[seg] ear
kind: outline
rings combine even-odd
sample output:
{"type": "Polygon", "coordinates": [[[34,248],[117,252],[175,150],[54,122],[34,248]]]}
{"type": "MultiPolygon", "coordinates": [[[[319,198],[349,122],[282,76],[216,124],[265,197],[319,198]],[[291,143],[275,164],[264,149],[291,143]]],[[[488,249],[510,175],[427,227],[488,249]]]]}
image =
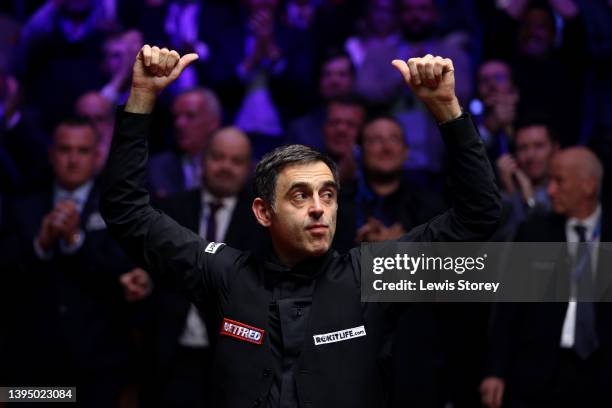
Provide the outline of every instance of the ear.
{"type": "Polygon", "coordinates": [[[252,210],[259,224],[265,227],[269,227],[271,225],[271,221],[272,215],[270,207],[262,198],[258,197],[253,200],[252,206],[252,210]]]}

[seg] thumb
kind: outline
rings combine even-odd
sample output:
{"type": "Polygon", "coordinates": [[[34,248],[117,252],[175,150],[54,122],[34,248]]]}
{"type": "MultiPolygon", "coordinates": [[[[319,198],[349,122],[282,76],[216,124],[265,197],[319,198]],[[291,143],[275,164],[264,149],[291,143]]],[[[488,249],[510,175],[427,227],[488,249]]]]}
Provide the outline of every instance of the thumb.
{"type": "Polygon", "coordinates": [[[190,53],[181,57],[178,63],[175,67],[172,73],[172,77],[177,77],[181,74],[184,69],[199,58],[198,54],[194,53],[190,53]]]}
{"type": "Polygon", "coordinates": [[[404,60],[396,59],[391,62],[391,63],[400,73],[403,77],[406,83],[410,83],[410,71],[407,64],[404,60]]]}

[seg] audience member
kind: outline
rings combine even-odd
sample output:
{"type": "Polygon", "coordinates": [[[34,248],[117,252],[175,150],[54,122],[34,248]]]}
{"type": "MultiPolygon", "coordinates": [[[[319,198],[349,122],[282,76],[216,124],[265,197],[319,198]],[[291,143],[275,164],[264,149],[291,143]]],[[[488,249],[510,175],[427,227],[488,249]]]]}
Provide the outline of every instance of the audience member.
{"type": "Polygon", "coordinates": [[[520,125],[516,132],[514,157],[509,153],[498,157],[496,164],[498,176],[502,187],[503,206],[506,214],[502,218],[501,224],[495,238],[501,240],[512,240],[518,226],[533,212],[545,213],[551,211],[551,204],[547,193],[550,162],[558,147],[556,140],[547,125],[541,122],[536,121],[520,125]]]}
{"type": "Polygon", "coordinates": [[[222,117],[221,106],[215,94],[210,90],[203,88],[196,88],[179,94],[175,99],[172,106],[172,111],[174,118],[174,130],[177,148],[173,150],[160,153],[152,157],[149,164],[149,185],[153,194],[158,197],[163,197],[178,192],[194,189],[200,187],[201,173],[201,161],[209,136],[220,126],[222,117]]]}
{"type": "Polygon", "coordinates": [[[113,104],[100,93],[92,91],[81,96],[77,101],[75,105],[75,113],[79,116],[88,119],[95,129],[99,140],[97,146],[98,152],[96,166],[96,170],[98,174],[103,170],[110,148],[112,140],[114,124],[114,119],[113,104]]]}
{"type": "Polygon", "coordinates": [[[324,151],[337,163],[340,181],[345,182],[353,179],[357,176],[359,149],[357,144],[359,135],[366,118],[366,114],[364,106],[355,98],[347,97],[348,98],[336,99],[328,103],[327,116],[323,128],[324,144],[324,151]]]}
{"type": "Polygon", "coordinates": [[[5,193],[16,194],[28,193],[43,186],[49,181],[49,167],[47,155],[48,136],[39,128],[36,113],[30,109],[24,109],[22,105],[21,85],[15,77],[4,73],[0,69],[0,191],[5,193]]]}
{"type": "MultiPolygon", "coordinates": [[[[571,295],[568,303],[501,303],[496,306],[491,322],[491,335],[489,347],[488,375],[481,384],[482,401],[487,407],[511,406],[608,406],[612,402],[608,391],[612,377],[612,363],[610,359],[612,314],[608,303],[576,302],[576,295],[571,295]]],[[[554,157],[550,168],[548,189],[554,213],[545,215],[534,215],[518,229],[517,241],[536,242],[588,242],[598,248],[598,242],[609,241],[612,233],[608,210],[601,207],[600,190],[603,174],[602,165],[592,152],[582,147],[572,147],[560,151],[554,157]]],[[[606,266],[609,261],[607,251],[585,252],[594,273],[586,273],[576,280],[574,271],[567,274],[569,288],[575,288],[582,279],[598,279],[609,273],[606,266]]],[[[576,258],[581,255],[567,247],[569,252],[559,258],[556,272],[568,265],[580,265],[576,258]]]]}
{"type": "Polygon", "coordinates": [[[402,38],[398,22],[396,5],[394,0],[368,0],[362,31],[359,35],[348,38],[345,44],[345,49],[350,55],[355,67],[355,92],[364,98],[369,104],[387,107],[396,100],[403,88],[401,78],[393,72],[393,67],[387,62],[393,59],[408,54],[402,38]]]}
{"type": "Polygon", "coordinates": [[[306,145],[318,149],[323,149],[323,135],[322,131],[325,122],[328,102],[338,98],[344,98],[350,95],[353,87],[354,79],[354,67],[348,54],[341,52],[335,52],[331,51],[323,60],[319,74],[319,85],[318,89],[320,98],[320,105],[309,113],[295,120],[289,125],[288,134],[288,142],[306,145]]]}
{"type": "Polygon", "coordinates": [[[106,226],[98,211],[99,186],[95,179],[97,137],[94,128],[86,122],[64,121],[55,128],[50,155],[55,180],[53,185],[37,193],[14,202],[10,211],[10,235],[18,247],[17,253],[10,255],[14,261],[10,270],[15,305],[12,325],[7,328],[10,355],[3,365],[9,374],[11,383],[45,386],[51,384],[78,387],[78,402],[85,407],[118,407],[121,394],[132,379],[129,375],[130,349],[126,300],[138,300],[146,297],[150,289],[146,272],[133,266],[106,231],[106,226]]]}
{"type": "Polygon", "coordinates": [[[478,99],[472,101],[471,107],[481,135],[487,147],[488,154],[493,164],[499,156],[510,153],[513,147],[514,127],[517,105],[519,97],[512,75],[512,71],[508,64],[500,60],[487,60],[479,67],[476,78],[478,99]]]}
{"type": "Polygon", "coordinates": [[[138,31],[134,30],[122,32],[109,36],[105,41],[103,45],[103,51],[104,55],[101,70],[109,79],[100,92],[107,99],[114,104],[122,104],[126,102],[129,83],[131,76],[131,71],[132,67],[130,63],[141,48],[144,42],[142,34],[138,31]]]}
{"type": "Polygon", "coordinates": [[[101,88],[103,79],[100,70],[100,48],[104,40],[106,24],[102,24],[105,19],[102,10],[102,4],[91,0],[48,0],[29,20],[23,27],[18,65],[19,78],[24,85],[27,105],[38,109],[44,129],[48,131],[54,128],[59,119],[70,115],[76,99],[86,91],[101,88]]]}
{"type": "Polygon", "coordinates": [[[398,122],[388,117],[381,117],[368,122],[363,129],[361,142],[363,167],[358,180],[343,184],[342,203],[341,207],[343,214],[340,221],[338,229],[352,233],[352,240],[347,242],[349,249],[356,242],[368,242],[395,239],[431,218],[445,209],[442,200],[429,192],[420,190],[411,183],[402,166],[409,153],[402,128],[398,122]]]}

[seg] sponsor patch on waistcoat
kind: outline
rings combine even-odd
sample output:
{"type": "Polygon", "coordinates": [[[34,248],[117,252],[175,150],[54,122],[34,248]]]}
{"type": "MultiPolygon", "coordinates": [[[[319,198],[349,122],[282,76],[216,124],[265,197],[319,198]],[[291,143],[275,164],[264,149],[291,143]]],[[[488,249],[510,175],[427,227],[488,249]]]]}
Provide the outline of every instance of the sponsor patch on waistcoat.
{"type": "Polygon", "coordinates": [[[323,334],[315,334],[313,337],[315,345],[321,345],[325,344],[332,343],[354,339],[354,338],[366,336],[366,331],[364,325],[351,328],[337,331],[323,334]]]}
{"type": "Polygon", "coordinates": [[[210,242],[205,248],[205,252],[207,253],[214,254],[222,247],[226,244],[224,243],[210,242]]]}
{"type": "Polygon", "coordinates": [[[221,327],[220,334],[233,337],[237,339],[259,345],[263,344],[263,342],[265,331],[261,329],[242,323],[230,319],[224,318],[221,327]]]}

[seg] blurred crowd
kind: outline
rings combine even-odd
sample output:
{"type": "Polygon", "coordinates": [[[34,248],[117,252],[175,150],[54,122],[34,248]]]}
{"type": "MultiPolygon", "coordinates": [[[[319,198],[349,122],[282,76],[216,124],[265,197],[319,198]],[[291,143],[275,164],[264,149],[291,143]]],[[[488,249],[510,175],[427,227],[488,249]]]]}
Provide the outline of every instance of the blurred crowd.
{"type": "MultiPolygon", "coordinates": [[[[3,0],[0,4],[0,298],[0,385],[77,385],[82,407],[206,407],[216,330],[169,282],[151,275],[127,259],[108,234],[97,207],[113,133],[114,111],[127,101],[134,58],[145,43],[200,56],[159,99],[151,131],[147,183],[154,205],[203,237],[253,251],[269,251],[266,233],[252,217],[250,179],[254,165],[263,154],[285,143],[299,143],[324,151],[337,162],[341,180],[335,248],[342,252],[362,242],[395,239],[450,207],[454,193],[446,185],[447,156],[435,122],[393,69],[389,61],[429,54],[452,58],[459,102],[477,124],[503,196],[503,216],[493,241],[608,241],[612,230],[609,167],[612,162],[612,0],[227,0],[3,0]]],[[[397,318],[390,368],[388,406],[466,407],[489,406],[562,406],[544,396],[575,406],[591,406],[588,401],[612,383],[612,326],[604,328],[602,318],[612,314],[598,305],[586,327],[592,337],[582,338],[583,310],[565,306],[555,309],[503,308],[482,304],[416,306],[397,318]]]]}

